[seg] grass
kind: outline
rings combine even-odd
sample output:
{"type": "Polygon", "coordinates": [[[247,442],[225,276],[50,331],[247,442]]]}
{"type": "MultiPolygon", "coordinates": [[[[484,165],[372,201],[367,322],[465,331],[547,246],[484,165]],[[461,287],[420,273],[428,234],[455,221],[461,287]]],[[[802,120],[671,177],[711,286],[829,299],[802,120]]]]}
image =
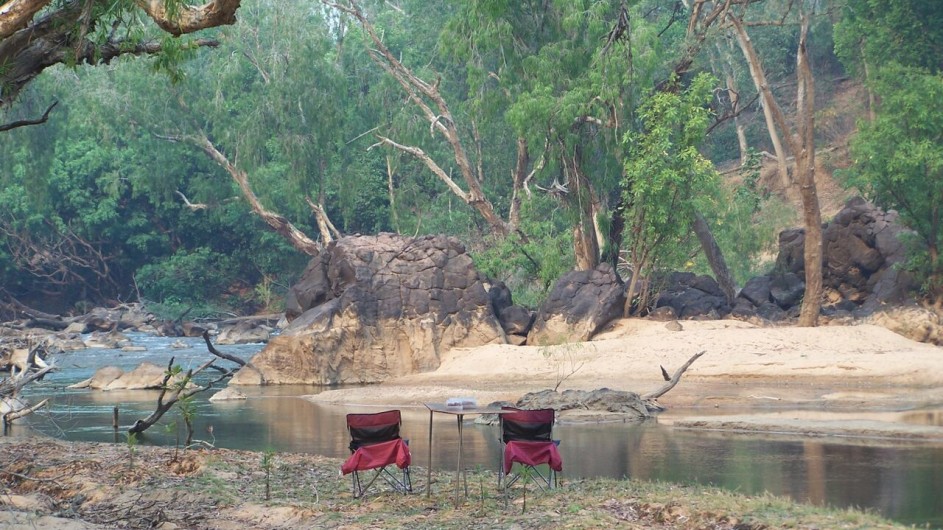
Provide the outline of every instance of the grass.
{"type": "MultiPolygon", "coordinates": [[[[265,469],[261,452],[227,450],[186,450],[176,459],[173,448],[138,446],[134,471],[128,470],[126,449],[115,444],[70,443],[66,452],[64,442],[48,440],[25,442],[0,440],[0,463],[0,483],[7,495],[35,496],[43,499],[49,515],[62,512],[55,507],[75,503],[75,491],[94,491],[75,506],[74,517],[89,522],[108,525],[119,523],[125,528],[154,528],[165,522],[184,528],[417,528],[470,530],[498,528],[545,529],[583,529],[612,528],[752,530],[779,528],[876,529],[904,528],[874,514],[856,510],[831,509],[796,503],[773,495],[747,496],[712,487],[626,480],[569,478],[561,474],[560,487],[546,492],[529,486],[524,507],[522,487],[515,485],[507,496],[497,490],[495,470],[483,468],[469,472],[469,498],[453,500],[454,471],[433,472],[432,496],[425,496],[425,468],[412,466],[414,493],[406,496],[393,491],[380,479],[363,499],[352,498],[350,477],[339,475],[341,460],[296,453],[276,453],[265,469]]],[[[0,512],[10,509],[0,499],[0,512]]]]}

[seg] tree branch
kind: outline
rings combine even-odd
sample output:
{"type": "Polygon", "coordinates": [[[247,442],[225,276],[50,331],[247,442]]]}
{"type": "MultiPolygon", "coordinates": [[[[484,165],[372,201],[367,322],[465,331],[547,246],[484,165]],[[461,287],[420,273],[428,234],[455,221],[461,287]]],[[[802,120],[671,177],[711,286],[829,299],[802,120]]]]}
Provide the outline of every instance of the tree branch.
{"type": "Polygon", "coordinates": [[[216,147],[202,131],[199,135],[191,136],[159,136],[167,141],[186,141],[195,145],[204,151],[209,157],[226,170],[239,187],[253,212],[257,215],[277,233],[284,237],[296,250],[313,257],[322,247],[281,215],[270,211],[265,208],[250,186],[247,174],[236,166],[220,151],[216,147]]]}
{"type": "Polygon", "coordinates": [[[696,360],[706,353],[706,350],[695,354],[683,365],[679,368],[665,385],[657,390],[656,390],[640,397],[644,400],[654,400],[671,390],[680,380],[682,375],[690,366],[696,360]]]}
{"type": "Polygon", "coordinates": [[[16,128],[26,126],[36,125],[44,123],[48,120],[49,115],[52,110],[58,103],[58,101],[54,101],[46,110],[40,118],[31,120],[20,120],[4,124],[0,124],[0,132],[7,131],[16,128]]]}
{"type": "Polygon", "coordinates": [[[51,3],[51,0],[9,0],[0,7],[0,39],[4,39],[19,30],[27,26],[37,12],[51,3]]]}
{"type": "Polygon", "coordinates": [[[236,12],[240,6],[241,0],[214,0],[200,6],[191,6],[181,2],[175,2],[173,10],[168,9],[166,0],[136,0],[136,4],[163,30],[175,36],[187,33],[192,33],[203,29],[225,25],[233,25],[236,21],[236,12]]]}

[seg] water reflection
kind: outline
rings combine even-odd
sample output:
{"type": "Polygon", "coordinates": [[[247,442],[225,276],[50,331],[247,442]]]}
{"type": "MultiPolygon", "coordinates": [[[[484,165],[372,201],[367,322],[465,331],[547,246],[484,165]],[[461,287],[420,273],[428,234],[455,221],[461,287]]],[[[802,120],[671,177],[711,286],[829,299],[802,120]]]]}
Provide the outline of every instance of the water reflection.
{"type": "Polygon", "coordinates": [[[932,426],[943,426],[943,411],[936,410],[934,411],[923,411],[906,413],[901,416],[901,421],[912,424],[932,426]]]}

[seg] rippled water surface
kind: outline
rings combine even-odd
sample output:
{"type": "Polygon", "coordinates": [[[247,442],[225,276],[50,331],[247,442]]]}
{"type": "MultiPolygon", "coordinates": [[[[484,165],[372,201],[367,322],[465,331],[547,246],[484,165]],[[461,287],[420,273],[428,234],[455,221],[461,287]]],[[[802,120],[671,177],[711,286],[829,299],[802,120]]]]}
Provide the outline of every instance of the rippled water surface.
{"type": "MultiPolygon", "coordinates": [[[[674,429],[655,420],[639,424],[606,423],[602,424],[558,425],[554,430],[564,461],[564,477],[623,477],[709,484],[748,494],[770,493],[820,505],[869,508],[903,523],[943,528],[943,444],[892,442],[852,438],[798,437],[741,434],[674,429]]],[[[49,412],[30,417],[29,428],[17,425],[11,435],[26,436],[35,431],[70,440],[124,441],[112,428],[112,411],[118,406],[120,425],[128,425],[154,411],[157,391],[112,391],[64,390],[67,385],[90,377],[99,366],[116,365],[129,371],[145,360],[165,367],[172,355],[182,367],[197,366],[209,358],[203,339],[183,339],[190,348],[170,348],[171,339],[134,334],[132,340],[147,351],[87,350],[60,355],[54,360],[62,369],[32,389],[33,399],[52,395],[54,402],[49,412]]],[[[323,406],[299,397],[320,391],[315,387],[240,388],[250,399],[212,404],[206,400],[213,390],[196,398],[195,438],[211,441],[223,448],[304,452],[342,458],[348,454],[345,414],[381,410],[376,408],[323,406]]],[[[497,468],[499,453],[497,427],[467,423],[463,432],[467,465],[497,468]]],[[[432,466],[452,470],[457,462],[457,429],[454,417],[434,416],[432,466]]],[[[403,408],[404,436],[409,437],[415,463],[424,466],[428,463],[429,412],[421,408],[403,408]]],[[[176,413],[169,413],[162,422],[145,433],[144,443],[175,444],[181,424],[176,413]]],[[[926,425],[943,425],[943,414],[938,410],[908,412],[904,421],[926,425]]],[[[260,345],[220,346],[224,351],[247,358],[260,349],[260,345]]],[[[687,412],[673,409],[662,416],[663,420],[687,412]]]]}

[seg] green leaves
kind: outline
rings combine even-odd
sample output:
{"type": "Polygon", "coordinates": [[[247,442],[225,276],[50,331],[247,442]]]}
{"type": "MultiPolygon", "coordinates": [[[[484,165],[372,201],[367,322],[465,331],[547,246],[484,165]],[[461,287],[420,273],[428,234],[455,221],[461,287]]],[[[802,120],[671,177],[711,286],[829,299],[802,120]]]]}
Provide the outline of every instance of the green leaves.
{"type": "Polygon", "coordinates": [[[709,100],[713,79],[701,73],[682,94],[662,92],[652,95],[641,107],[638,114],[644,125],[644,131],[625,135],[628,151],[622,188],[623,199],[627,206],[626,217],[634,225],[627,233],[632,269],[646,275],[657,262],[668,266],[675,265],[690,252],[690,228],[696,211],[708,208],[717,195],[718,178],[712,164],[696,150],[703,138],[710,114],[705,105],[709,100]]]}
{"type": "Polygon", "coordinates": [[[943,74],[932,74],[926,70],[889,63],[879,70],[873,81],[873,87],[881,102],[874,121],[861,123],[859,132],[850,145],[855,164],[843,173],[846,185],[858,187],[884,208],[899,210],[902,221],[919,235],[922,245],[928,252],[926,258],[913,261],[921,264],[920,275],[937,297],[943,287],[943,265],[938,258],[939,250],[943,244],[943,116],[938,105],[943,99],[943,74]]]}

